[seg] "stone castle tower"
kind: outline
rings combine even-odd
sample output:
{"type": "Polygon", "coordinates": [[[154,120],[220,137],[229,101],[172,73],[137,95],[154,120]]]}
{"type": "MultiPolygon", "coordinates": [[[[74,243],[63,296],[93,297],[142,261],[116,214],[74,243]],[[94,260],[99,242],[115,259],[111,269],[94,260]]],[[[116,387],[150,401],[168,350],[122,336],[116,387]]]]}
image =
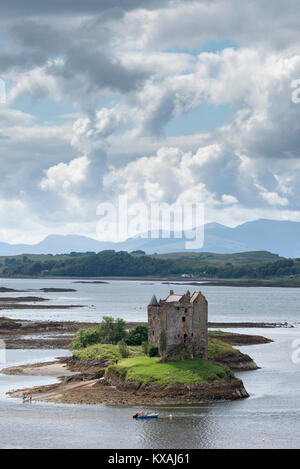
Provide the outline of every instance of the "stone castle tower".
{"type": "Polygon", "coordinates": [[[174,290],[170,290],[169,296],[164,300],[157,301],[154,294],[148,306],[148,343],[159,348],[160,353],[165,360],[179,359],[199,357],[207,360],[208,328],[208,304],[204,295],[199,292],[194,292],[191,296],[189,290],[184,294],[174,294],[174,290]]]}

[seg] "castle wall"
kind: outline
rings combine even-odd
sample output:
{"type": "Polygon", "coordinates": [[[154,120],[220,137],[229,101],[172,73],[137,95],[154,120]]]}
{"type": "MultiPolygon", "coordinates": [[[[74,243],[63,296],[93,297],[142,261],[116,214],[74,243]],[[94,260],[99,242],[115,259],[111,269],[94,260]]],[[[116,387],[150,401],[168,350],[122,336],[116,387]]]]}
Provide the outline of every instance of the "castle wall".
{"type": "Polygon", "coordinates": [[[208,337],[208,307],[207,300],[203,296],[195,300],[193,304],[193,315],[194,349],[194,356],[202,358],[207,359],[208,337]]]}
{"type": "Polygon", "coordinates": [[[166,311],[163,311],[160,307],[154,306],[148,306],[148,343],[159,348],[160,336],[161,330],[163,329],[167,330],[167,316],[166,311]]]}
{"type": "Polygon", "coordinates": [[[148,305],[148,343],[159,348],[160,348],[160,336],[163,329],[165,330],[166,338],[166,349],[163,354],[167,355],[172,352],[177,345],[183,344],[190,357],[199,357],[207,359],[208,329],[207,330],[208,310],[208,306],[206,298],[201,294],[196,297],[192,303],[188,301],[172,303],[162,302],[157,306],[148,305]]]}
{"type": "Polygon", "coordinates": [[[192,321],[193,315],[191,306],[178,306],[170,305],[168,311],[167,332],[166,330],[167,340],[167,349],[175,345],[186,342],[187,344],[192,333],[192,321]]]}

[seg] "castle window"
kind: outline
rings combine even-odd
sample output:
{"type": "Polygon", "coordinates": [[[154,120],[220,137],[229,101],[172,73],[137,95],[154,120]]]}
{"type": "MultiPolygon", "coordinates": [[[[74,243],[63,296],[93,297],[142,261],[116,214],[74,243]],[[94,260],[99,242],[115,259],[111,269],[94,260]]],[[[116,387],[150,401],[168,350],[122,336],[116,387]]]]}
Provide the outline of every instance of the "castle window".
{"type": "Polygon", "coordinates": [[[182,317],[182,322],[185,322],[186,320],[185,316],[182,317]]]}
{"type": "Polygon", "coordinates": [[[185,313],[189,312],[188,311],[186,307],[185,309],[185,313]]]}
{"type": "Polygon", "coordinates": [[[153,337],[154,335],[154,329],[153,331],[153,337]]]}
{"type": "Polygon", "coordinates": [[[184,334],[184,343],[186,343],[187,335],[188,334],[184,334]]]}

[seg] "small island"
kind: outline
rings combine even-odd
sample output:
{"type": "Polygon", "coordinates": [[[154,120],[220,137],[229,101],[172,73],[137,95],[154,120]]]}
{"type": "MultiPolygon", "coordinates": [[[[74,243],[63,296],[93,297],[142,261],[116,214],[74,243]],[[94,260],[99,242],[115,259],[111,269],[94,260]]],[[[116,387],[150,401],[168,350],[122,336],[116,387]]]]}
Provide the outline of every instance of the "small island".
{"type": "MultiPolygon", "coordinates": [[[[70,346],[73,351],[73,357],[62,358],[58,361],[10,368],[1,371],[8,374],[22,374],[58,377],[60,382],[51,385],[13,391],[8,394],[14,397],[21,397],[25,391],[32,393],[35,400],[62,403],[121,405],[147,405],[201,403],[228,401],[249,397],[242,381],[234,376],[233,370],[252,370],[258,368],[251,358],[230,345],[230,340],[238,342],[239,335],[220,331],[208,331],[207,299],[199,292],[177,295],[171,290],[169,296],[164,300],[158,300],[153,296],[148,307],[148,325],[137,325],[128,331],[124,320],[104,317],[102,322],[95,326],[78,330],[70,346]]],[[[263,338],[262,344],[270,340],[263,338]]]]}

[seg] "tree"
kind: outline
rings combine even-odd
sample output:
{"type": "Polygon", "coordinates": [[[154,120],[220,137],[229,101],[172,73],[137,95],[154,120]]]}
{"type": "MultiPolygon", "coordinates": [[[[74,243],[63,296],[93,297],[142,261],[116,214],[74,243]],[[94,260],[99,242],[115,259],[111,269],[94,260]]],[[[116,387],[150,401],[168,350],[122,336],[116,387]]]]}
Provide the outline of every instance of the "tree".
{"type": "Polygon", "coordinates": [[[126,324],[124,320],[120,318],[115,319],[112,317],[105,316],[102,321],[98,327],[99,335],[101,343],[112,344],[116,344],[126,337],[126,333],[125,326],[126,324]]]}
{"type": "Polygon", "coordinates": [[[127,345],[137,346],[140,345],[148,340],[148,329],[146,326],[142,326],[138,325],[129,332],[125,340],[126,340],[127,345]]]}
{"type": "Polygon", "coordinates": [[[100,338],[99,334],[98,327],[92,327],[94,328],[82,329],[78,330],[74,339],[71,343],[69,347],[72,350],[76,350],[98,343],[100,343],[100,338]]]}
{"type": "Polygon", "coordinates": [[[82,329],[78,330],[74,339],[71,343],[69,347],[72,350],[76,350],[87,347],[87,346],[99,343],[104,344],[112,344],[117,345],[120,341],[124,340],[127,334],[125,327],[126,324],[124,320],[119,318],[115,319],[111,317],[103,317],[103,321],[98,326],[86,329],[82,329]]]}

